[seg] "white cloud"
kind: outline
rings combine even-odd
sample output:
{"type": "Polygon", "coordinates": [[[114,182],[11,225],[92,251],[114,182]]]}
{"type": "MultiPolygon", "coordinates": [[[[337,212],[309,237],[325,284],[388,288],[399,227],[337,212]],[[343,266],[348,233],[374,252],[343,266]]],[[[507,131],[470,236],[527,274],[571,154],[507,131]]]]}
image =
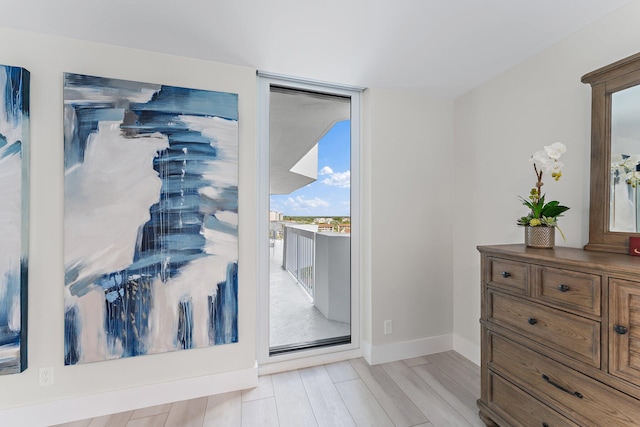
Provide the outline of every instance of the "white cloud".
{"type": "Polygon", "coordinates": [[[331,205],[326,201],[317,197],[310,199],[306,199],[302,196],[298,196],[294,198],[289,197],[285,204],[290,207],[297,210],[302,210],[313,209],[321,207],[327,207],[331,205]]]}
{"type": "Polygon", "coordinates": [[[327,166],[325,166],[320,170],[319,174],[322,175],[329,175],[334,173],[331,167],[327,166]]]}
{"type": "Polygon", "coordinates": [[[340,172],[332,173],[329,177],[322,180],[322,183],[326,185],[335,186],[342,188],[350,188],[350,172],[349,170],[345,172],[340,172]]]}

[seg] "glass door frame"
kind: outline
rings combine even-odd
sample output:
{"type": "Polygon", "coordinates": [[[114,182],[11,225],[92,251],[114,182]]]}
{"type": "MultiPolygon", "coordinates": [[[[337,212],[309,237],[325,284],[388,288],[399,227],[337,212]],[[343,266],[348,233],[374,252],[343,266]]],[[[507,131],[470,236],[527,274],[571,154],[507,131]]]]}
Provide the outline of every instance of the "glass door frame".
{"type": "Polygon", "coordinates": [[[361,150],[360,137],[361,93],[363,88],[307,80],[258,71],[258,162],[257,184],[258,192],[258,221],[257,300],[257,357],[258,365],[263,365],[280,362],[293,361],[298,359],[356,350],[360,350],[360,243],[361,218],[360,211],[360,166],[361,150]],[[270,282],[269,271],[270,258],[269,245],[269,211],[270,205],[269,182],[269,121],[270,89],[271,85],[351,97],[351,179],[350,183],[351,241],[351,343],[321,347],[274,355],[269,355],[269,327],[270,303],[269,286],[270,282]]]}

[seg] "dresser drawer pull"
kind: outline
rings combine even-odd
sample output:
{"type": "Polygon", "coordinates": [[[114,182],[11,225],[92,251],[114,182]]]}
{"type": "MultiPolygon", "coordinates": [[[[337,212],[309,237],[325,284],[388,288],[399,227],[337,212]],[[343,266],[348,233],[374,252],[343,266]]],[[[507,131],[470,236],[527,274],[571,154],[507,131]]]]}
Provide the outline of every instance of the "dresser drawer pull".
{"type": "Polygon", "coordinates": [[[538,322],[537,319],[533,318],[528,318],[528,322],[530,325],[534,325],[538,322]]]}
{"type": "Polygon", "coordinates": [[[568,291],[570,290],[569,286],[562,284],[558,286],[558,290],[563,293],[568,291]]]}
{"type": "Polygon", "coordinates": [[[622,335],[626,334],[628,330],[626,327],[619,325],[615,325],[614,327],[614,331],[619,334],[622,335]]]}
{"type": "Polygon", "coordinates": [[[542,427],[549,427],[549,424],[545,422],[542,422],[542,427]]]}
{"type": "Polygon", "coordinates": [[[502,277],[507,278],[511,276],[511,272],[510,274],[508,271],[504,271],[501,273],[502,277]]]}
{"type": "Polygon", "coordinates": [[[575,396],[582,399],[583,395],[582,394],[578,392],[574,392],[552,381],[546,374],[542,374],[542,377],[544,381],[557,388],[567,393],[575,396]]]}

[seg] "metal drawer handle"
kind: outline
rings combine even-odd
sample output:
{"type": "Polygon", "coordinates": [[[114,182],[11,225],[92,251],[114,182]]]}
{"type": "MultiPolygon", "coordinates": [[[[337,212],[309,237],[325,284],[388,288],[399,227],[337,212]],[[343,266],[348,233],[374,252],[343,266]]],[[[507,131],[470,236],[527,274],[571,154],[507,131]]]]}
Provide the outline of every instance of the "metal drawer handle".
{"type": "Polygon", "coordinates": [[[501,273],[502,277],[507,278],[511,276],[511,272],[510,274],[508,271],[504,271],[501,273]]]}
{"type": "Polygon", "coordinates": [[[545,422],[542,422],[542,427],[549,427],[549,424],[545,422]]]}
{"type": "Polygon", "coordinates": [[[528,318],[528,322],[530,325],[534,325],[538,322],[537,319],[533,318],[528,318]]]}
{"type": "Polygon", "coordinates": [[[622,335],[626,334],[628,330],[626,327],[619,325],[615,325],[614,327],[614,331],[619,334],[622,335]]]}
{"type": "Polygon", "coordinates": [[[570,290],[569,286],[562,284],[558,286],[558,290],[563,293],[568,291],[570,290]]]}
{"type": "Polygon", "coordinates": [[[582,399],[583,395],[582,394],[578,392],[574,392],[564,387],[563,386],[552,381],[550,379],[546,374],[542,374],[542,377],[544,381],[557,388],[567,393],[575,396],[582,399]]]}

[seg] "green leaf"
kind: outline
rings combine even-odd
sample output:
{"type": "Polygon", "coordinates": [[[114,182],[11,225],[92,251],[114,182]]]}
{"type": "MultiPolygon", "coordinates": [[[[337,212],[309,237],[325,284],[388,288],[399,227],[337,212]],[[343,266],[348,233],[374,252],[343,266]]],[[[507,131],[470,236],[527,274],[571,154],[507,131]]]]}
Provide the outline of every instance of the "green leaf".
{"type": "Polygon", "coordinates": [[[569,210],[569,207],[559,205],[559,202],[549,202],[542,210],[542,215],[548,217],[557,217],[561,215],[568,210],[569,210]]]}
{"type": "Polygon", "coordinates": [[[520,197],[521,201],[522,199],[522,204],[532,210],[534,209],[532,202],[524,198],[520,197]]]}

